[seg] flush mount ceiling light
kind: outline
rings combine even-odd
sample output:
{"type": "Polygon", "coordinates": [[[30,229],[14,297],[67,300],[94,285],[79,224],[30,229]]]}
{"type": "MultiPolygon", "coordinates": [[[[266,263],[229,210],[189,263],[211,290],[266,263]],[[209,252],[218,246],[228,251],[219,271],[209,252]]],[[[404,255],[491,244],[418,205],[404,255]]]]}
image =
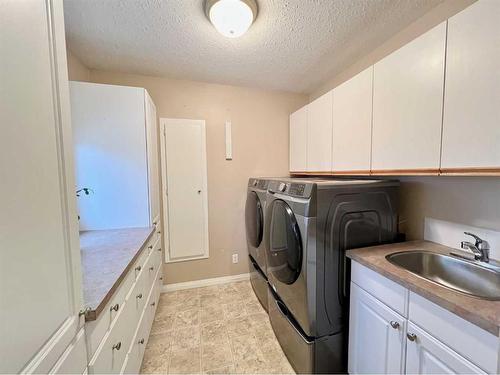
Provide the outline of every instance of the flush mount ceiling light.
{"type": "Polygon", "coordinates": [[[256,18],[258,9],[257,4],[255,0],[205,0],[205,13],[218,32],[227,37],[234,38],[242,36],[248,29],[256,18]]]}

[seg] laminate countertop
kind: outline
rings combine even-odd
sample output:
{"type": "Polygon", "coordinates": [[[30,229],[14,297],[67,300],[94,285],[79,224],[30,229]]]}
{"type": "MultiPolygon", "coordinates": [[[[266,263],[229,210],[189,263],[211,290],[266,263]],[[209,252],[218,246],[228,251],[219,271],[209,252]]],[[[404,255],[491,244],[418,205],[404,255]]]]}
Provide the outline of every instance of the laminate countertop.
{"type": "Polygon", "coordinates": [[[457,292],[418,276],[389,262],[385,256],[395,252],[422,250],[447,254],[457,250],[439,244],[427,241],[412,241],[406,242],[349,250],[346,255],[353,260],[396,282],[447,310],[499,337],[500,325],[500,301],[494,301],[477,298],[457,292]]]}
{"type": "Polygon", "coordinates": [[[86,321],[95,320],[120,284],[132,265],[141,253],[150,237],[154,231],[154,227],[145,227],[141,228],[129,228],[106,230],[80,231],[80,241],[82,272],[83,296],[85,308],[89,309],[86,314],[86,321]]]}

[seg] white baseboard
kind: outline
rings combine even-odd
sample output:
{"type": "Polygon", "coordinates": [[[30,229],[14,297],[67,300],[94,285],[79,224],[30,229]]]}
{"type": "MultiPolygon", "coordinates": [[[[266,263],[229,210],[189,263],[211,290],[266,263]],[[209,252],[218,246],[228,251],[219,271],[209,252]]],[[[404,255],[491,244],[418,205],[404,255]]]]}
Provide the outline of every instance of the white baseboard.
{"type": "Polygon", "coordinates": [[[190,289],[209,286],[216,285],[225,284],[233,282],[249,280],[250,274],[248,273],[241,274],[221,277],[205,279],[186,282],[170,284],[162,285],[162,293],[170,292],[172,291],[190,289]]]}

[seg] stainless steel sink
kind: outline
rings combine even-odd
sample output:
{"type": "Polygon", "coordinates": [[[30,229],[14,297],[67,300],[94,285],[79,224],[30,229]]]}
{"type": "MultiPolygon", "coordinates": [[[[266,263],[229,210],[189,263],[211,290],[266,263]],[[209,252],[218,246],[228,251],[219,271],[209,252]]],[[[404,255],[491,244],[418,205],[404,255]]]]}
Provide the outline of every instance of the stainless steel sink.
{"type": "Polygon", "coordinates": [[[481,265],[473,261],[462,260],[460,258],[443,254],[417,250],[417,251],[400,252],[387,255],[386,259],[390,262],[411,272],[416,275],[436,283],[443,286],[468,295],[484,299],[493,300],[500,300],[500,271],[491,267],[481,265]]]}

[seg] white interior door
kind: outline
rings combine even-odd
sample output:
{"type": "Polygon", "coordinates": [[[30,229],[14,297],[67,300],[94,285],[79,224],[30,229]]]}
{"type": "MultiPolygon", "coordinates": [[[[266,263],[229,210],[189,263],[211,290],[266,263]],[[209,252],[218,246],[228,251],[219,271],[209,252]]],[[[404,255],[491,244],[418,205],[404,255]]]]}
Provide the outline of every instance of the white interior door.
{"type": "Polygon", "coordinates": [[[161,138],[162,156],[163,194],[166,252],[166,262],[204,258],[208,257],[208,220],[205,124],[205,120],[171,119],[161,119],[162,139],[161,138]]]}

